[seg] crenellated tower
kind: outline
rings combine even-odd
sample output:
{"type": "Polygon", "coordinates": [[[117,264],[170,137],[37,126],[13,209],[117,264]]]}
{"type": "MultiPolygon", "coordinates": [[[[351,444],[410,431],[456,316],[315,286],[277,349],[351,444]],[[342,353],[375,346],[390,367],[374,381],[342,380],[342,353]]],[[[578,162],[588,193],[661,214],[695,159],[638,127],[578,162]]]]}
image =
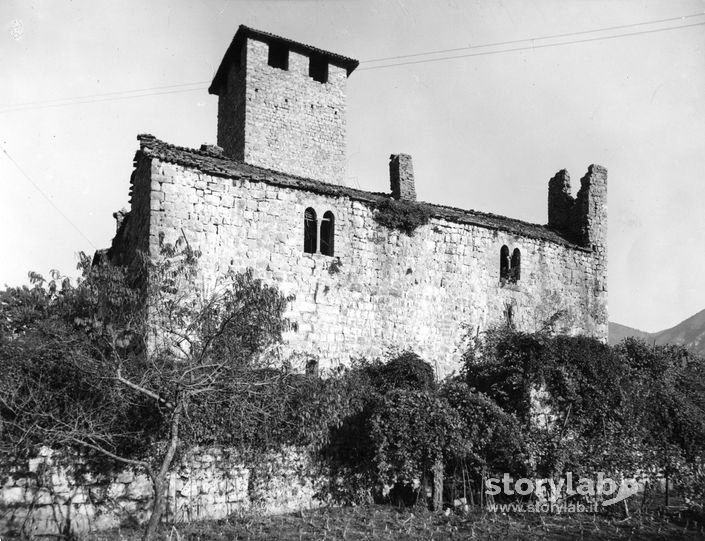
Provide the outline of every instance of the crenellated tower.
{"type": "Polygon", "coordinates": [[[218,111],[218,143],[228,157],[253,165],[294,175],[341,185],[345,176],[346,120],[346,90],[347,78],[358,65],[356,60],[241,25],[234,37],[208,91],[219,96],[218,111]]]}

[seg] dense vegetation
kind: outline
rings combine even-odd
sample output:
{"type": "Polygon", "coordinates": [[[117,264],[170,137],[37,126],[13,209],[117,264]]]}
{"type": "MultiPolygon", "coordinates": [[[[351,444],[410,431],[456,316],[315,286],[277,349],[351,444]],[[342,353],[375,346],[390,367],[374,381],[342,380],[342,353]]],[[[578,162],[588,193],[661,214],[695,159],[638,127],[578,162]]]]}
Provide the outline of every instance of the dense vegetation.
{"type": "Polygon", "coordinates": [[[164,500],[165,476],[177,456],[192,445],[213,444],[232,446],[261,455],[262,450],[291,444],[310,449],[330,481],[319,496],[333,502],[361,504],[376,501],[429,504],[436,509],[454,501],[485,504],[484,481],[491,476],[558,478],[566,474],[593,476],[598,470],[619,479],[639,475],[649,481],[665,475],[696,512],[703,498],[705,443],[705,363],[679,347],[652,347],[631,338],[613,348],[590,338],[521,333],[503,326],[472,340],[462,357],[463,370],[456,377],[437,383],[431,367],[410,350],[383,361],[361,361],[322,377],[300,374],[280,360],[273,364],[275,346],[289,323],[282,317],[289,300],[248,273],[227,273],[208,296],[192,287],[199,257],[186,246],[164,246],[163,259],[136,272],[82,261],[84,277],[75,285],[57,276],[48,281],[34,274],[31,286],[0,291],[0,426],[2,451],[12,455],[30,456],[41,445],[70,449],[88,449],[107,463],[130,463],[151,475],[157,496],[146,538],[154,535],[164,500]],[[148,273],[149,281],[135,279],[148,273]]]}

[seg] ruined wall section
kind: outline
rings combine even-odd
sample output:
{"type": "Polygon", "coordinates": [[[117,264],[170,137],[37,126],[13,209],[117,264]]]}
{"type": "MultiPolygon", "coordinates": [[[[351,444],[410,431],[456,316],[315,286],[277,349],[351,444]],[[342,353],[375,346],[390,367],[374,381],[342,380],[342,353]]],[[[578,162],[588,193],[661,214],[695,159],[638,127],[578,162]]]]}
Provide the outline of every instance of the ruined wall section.
{"type": "MultiPolygon", "coordinates": [[[[106,470],[78,455],[64,456],[44,447],[37,457],[24,461],[17,461],[10,472],[0,477],[0,534],[13,538],[62,537],[74,534],[90,538],[89,533],[148,520],[153,500],[153,485],[145,474],[128,467],[117,471],[106,470]]],[[[165,521],[186,522],[207,519],[222,519],[236,512],[255,512],[263,514],[276,514],[317,507],[321,504],[314,496],[323,480],[305,452],[296,448],[286,448],[265,454],[255,461],[230,448],[193,448],[174,466],[167,479],[168,486],[165,521]]]]}
{"type": "Polygon", "coordinates": [[[570,176],[566,170],[561,170],[549,181],[548,204],[548,226],[561,234],[566,238],[585,248],[593,253],[593,264],[597,279],[596,290],[599,294],[604,294],[606,304],[607,269],[607,171],[604,167],[592,164],[581,180],[581,185],[576,197],[571,194],[570,176]]]}
{"type": "Polygon", "coordinates": [[[109,258],[115,264],[123,266],[129,265],[135,260],[136,252],[149,253],[149,245],[150,216],[152,208],[160,208],[158,200],[162,195],[152,190],[152,180],[151,162],[147,160],[140,160],[136,158],[135,168],[132,174],[130,182],[130,199],[131,209],[128,214],[122,215],[122,219],[109,251],[109,258]]]}
{"type": "Polygon", "coordinates": [[[297,295],[288,315],[298,323],[298,331],[287,336],[288,350],[318,355],[323,369],[357,356],[376,357],[390,348],[410,348],[435,365],[439,376],[458,368],[459,347],[466,332],[474,334],[510,316],[519,328],[533,332],[558,313],[556,331],[607,337],[606,293],[598,260],[592,251],[503,231],[434,218],[410,237],[376,223],[371,207],[346,195],[326,195],[240,178],[224,178],[154,159],[152,186],[159,204],[152,209],[150,242],[154,251],[160,232],[172,243],[183,230],[190,244],[204,252],[200,262],[206,283],[222,275],[231,266],[236,269],[254,268],[256,275],[278,286],[283,292],[297,295]],[[335,257],[303,253],[304,210],[310,206],[320,216],[330,210],[335,216],[335,257]],[[521,279],[516,285],[499,280],[501,246],[521,249],[521,279]]]}
{"type": "MultiPolygon", "coordinates": [[[[267,64],[269,47],[265,42],[249,39],[245,43],[245,67],[247,84],[241,83],[245,88],[244,145],[242,158],[232,156],[250,164],[294,175],[336,184],[343,184],[345,172],[346,123],[345,118],[347,74],[346,69],[328,63],[328,82],[322,84],[309,76],[309,57],[293,51],[288,52],[288,71],[267,64]]],[[[238,131],[241,119],[236,117],[233,129],[238,131]]],[[[239,77],[231,73],[229,79],[239,77]]],[[[234,135],[233,140],[240,136],[234,135]]]]}

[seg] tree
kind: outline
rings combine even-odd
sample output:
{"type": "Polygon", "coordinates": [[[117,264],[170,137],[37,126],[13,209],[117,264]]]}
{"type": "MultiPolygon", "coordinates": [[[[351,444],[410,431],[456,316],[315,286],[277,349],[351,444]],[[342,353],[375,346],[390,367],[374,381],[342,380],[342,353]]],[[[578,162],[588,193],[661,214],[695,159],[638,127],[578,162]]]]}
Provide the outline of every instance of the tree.
{"type": "Polygon", "coordinates": [[[0,293],[0,370],[4,375],[0,390],[0,415],[4,449],[27,454],[41,444],[65,449],[82,448],[143,470],[152,480],[154,495],[152,512],[143,539],[153,539],[166,505],[167,474],[179,449],[206,441],[226,444],[238,439],[236,402],[247,386],[271,387],[281,376],[277,371],[259,371],[254,383],[253,370],[264,367],[269,353],[287,327],[283,314],[289,299],[254,277],[251,271],[224,274],[209,294],[195,288],[198,254],[179,241],[176,246],[162,246],[162,257],[153,263],[144,259],[137,273],[108,265],[91,266],[87,257],[80,258],[84,276],[75,287],[55,274],[47,283],[40,275],[32,275],[32,287],[10,288],[0,293]]]}

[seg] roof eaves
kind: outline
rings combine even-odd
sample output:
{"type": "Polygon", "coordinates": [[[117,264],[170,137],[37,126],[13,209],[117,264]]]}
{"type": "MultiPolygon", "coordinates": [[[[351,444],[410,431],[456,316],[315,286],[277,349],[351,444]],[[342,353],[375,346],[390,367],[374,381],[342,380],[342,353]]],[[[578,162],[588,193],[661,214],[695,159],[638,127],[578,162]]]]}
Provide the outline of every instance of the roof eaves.
{"type": "MultiPolygon", "coordinates": [[[[327,183],[303,177],[299,177],[239,162],[207,150],[199,150],[168,144],[148,134],[142,134],[137,137],[140,142],[140,149],[136,156],[136,160],[142,155],[155,158],[182,166],[197,169],[207,174],[224,178],[244,178],[248,180],[335,197],[345,197],[368,204],[375,205],[391,197],[389,193],[371,192],[354,188],[327,183]]],[[[424,202],[418,202],[428,209],[432,217],[456,223],[472,225],[487,229],[496,230],[560,244],[581,251],[590,252],[590,249],[574,244],[546,226],[527,222],[494,214],[424,202]]]]}

